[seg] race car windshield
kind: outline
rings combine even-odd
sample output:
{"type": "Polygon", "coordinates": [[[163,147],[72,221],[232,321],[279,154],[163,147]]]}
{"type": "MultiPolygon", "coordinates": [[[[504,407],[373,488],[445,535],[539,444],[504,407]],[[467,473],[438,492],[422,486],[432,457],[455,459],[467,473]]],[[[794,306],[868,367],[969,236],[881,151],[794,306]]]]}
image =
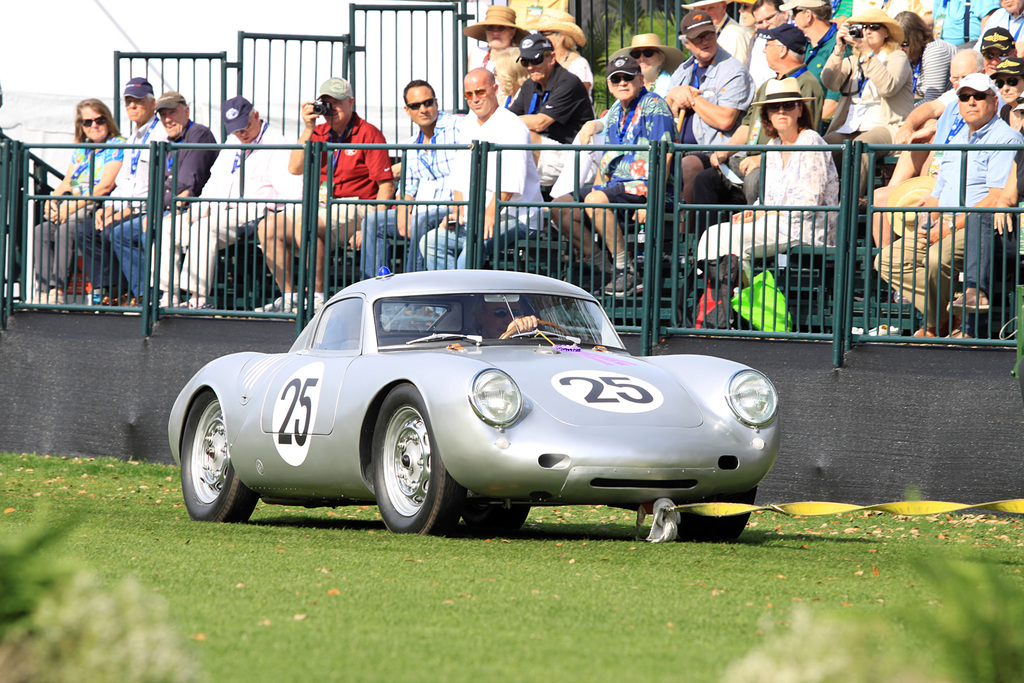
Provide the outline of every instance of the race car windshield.
{"type": "Polygon", "coordinates": [[[572,297],[521,293],[482,293],[429,295],[378,300],[373,306],[378,343],[380,347],[403,345],[411,341],[428,343],[433,340],[450,343],[456,334],[482,338],[484,343],[520,343],[546,339],[556,345],[602,346],[619,349],[622,343],[604,312],[596,303],[572,297]]]}

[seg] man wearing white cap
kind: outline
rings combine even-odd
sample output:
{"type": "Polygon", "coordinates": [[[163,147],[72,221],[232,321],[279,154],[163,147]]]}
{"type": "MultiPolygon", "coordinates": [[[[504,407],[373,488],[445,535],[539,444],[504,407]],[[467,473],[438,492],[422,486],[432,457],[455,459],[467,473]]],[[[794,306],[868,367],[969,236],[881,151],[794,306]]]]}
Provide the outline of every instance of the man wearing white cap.
{"type": "MultiPolygon", "coordinates": [[[[939,336],[952,331],[952,336],[974,336],[977,312],[987,310],[988,268],[987,250],[991,248],[993,220],[990,213],[943,213],[921,221],[917,232],[894,242],[877,257],[875,266],[883,278],[902,293],[925,317],[925,326],[914,336],[939,336]],[[965,295],[961,300],[962,308],[949,315],[947,309],[953,269],[963,261],[965,295]],[[966,308],[965,328],[958,330],[955,315],[966,308]]],[[[949,142],[974,146],[1004,145],[1007,149],[967,151],[966,183],[961,185],[963,154],[943,154],[934,190],[918,206],[957,207],[997,207],[1010,177],[1016,150],[1024,141],[1024,137],[995,115],[999,106],[998,91],[987,74],[975,73],[962,78],[957,89],[960,113],[967,126],[949,142]]]]}
{"type": "Polygon", "coordinates": [[[727,2],[723,0],[700,0],[682,6],[685,10],[704,9],[711,17],[717,32],[718,44],[730,54],[745,65],[749,65],[753,34],[728,15],[727,10],[727,2]]]}

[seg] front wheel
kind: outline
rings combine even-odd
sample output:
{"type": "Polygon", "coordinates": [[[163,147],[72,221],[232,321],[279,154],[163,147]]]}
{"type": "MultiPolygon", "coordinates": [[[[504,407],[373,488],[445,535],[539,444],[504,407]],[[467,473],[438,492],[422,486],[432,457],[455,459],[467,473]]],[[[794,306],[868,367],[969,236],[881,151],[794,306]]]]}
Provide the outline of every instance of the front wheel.
{"type": "Polygon", "coordinates": [[[516,505],[506,508],[499,504],[469,500],[465,504],[462,511],[462,517],[467,526],[473,529],[490,529],[508,531],[515,531],[522,527],[529,515],[531,509],[531,505],[516,505]]]}
{"type": "Polygon", "coordinates": [[[405,384],[395,388],[385,399],[377,419],[373,437],[374,483],[379,511],[388,529],[397,533],[415,533],[427,535],[443,535],[452,531],[459,521],[466,495],[466,490],[449,475],[435,445],[429,417],[421,396],[413,386],[405,384]]]}
{"type": "Polygon", "coordinates": [[[206,392],[196,399],[188,414],[181,444],[181,474],[184,502],[191,519],[199,521],[230,522],[243,522],[249,519],[258,501],[258,495],[239,480],[231,464],[223,412],[215,395],[211,392],[206,392]]]}
{"type": "MultiPolygon", "coordinates": [[[[708,541],[727,541],[736,540],[744,530],[749,519],[750,513],[726,517],[712,517],[681,513],[681,520],[679,526],[679,540],[708,541]]],[[[723,502],[753,504],[756,496],[757,486],[750,490],[745,492],[720,496],[715,499],[716,502],[723,502]]]]}

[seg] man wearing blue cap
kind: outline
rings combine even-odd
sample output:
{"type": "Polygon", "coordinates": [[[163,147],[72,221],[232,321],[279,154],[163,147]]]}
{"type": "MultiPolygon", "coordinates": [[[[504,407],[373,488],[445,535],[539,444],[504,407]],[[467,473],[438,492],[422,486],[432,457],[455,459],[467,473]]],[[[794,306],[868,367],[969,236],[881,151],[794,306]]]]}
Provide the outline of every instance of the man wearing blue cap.
{"type": "MultiPolygon", "coordinates": [[[[136,213],[143,213],[149,193],[149,172],[150,156],[148,148],[125,150],[124,161],[118,174],[112,196],[134,198],[135,201],[120,202],[108,200],[95,214],[93,226],[84,221],[78,228],[76,242],[82,250],[85,267],[92,285],[96,302],[105,305],[119,305],[119,298],[127,302],[128,296],[119,286],[121,276],[114,252],[109,228],[136,213]]],[[[167,135],[156,114],[156,102],[152,85],[144,77],[136,77],[129,80],[123,92],[125,110],[134,130],[126,141],[126,145],[145,145],[166,140],[167,135]]]]}

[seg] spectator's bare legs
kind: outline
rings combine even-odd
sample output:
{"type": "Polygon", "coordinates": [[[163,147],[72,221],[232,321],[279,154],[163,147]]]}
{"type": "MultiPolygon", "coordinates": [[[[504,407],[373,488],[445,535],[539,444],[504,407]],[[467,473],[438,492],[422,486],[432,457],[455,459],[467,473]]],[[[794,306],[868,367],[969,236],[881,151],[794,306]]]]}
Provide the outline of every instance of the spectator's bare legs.
{"type": "Polygon", "coordinates": [[[687,203],[693,203],[693,184],[697,175],[704,170],[704,165],[699,156],[693,155],[683,156],[680,161],[683,199],[687,203]]]}
{"type": "MultiPolygon", "coordinates": [[[[625,250],[625,238],[623,232],[619,229],[615,216],[615,212],[611,209],[606,208],[586,207],[586,211],[591,223],[593,231],[600,235],[617,268],[624,268],[626,259],[625,250]]],[[[610,199],[604,192],[595,190],[589,193],[584,199],[584,203],[610,203],[610,199]]]]}
{"type": "Polygon", "coordinates": [[[292,293],[292,244],[298,244],[298,240],[301,235],[301,222],[298,218],[300,214],[295,211],[294,218],[288,216],[286,211],[270,212],[257,224],[257,234],[263,249],[264,256],[278,286],[284,294],[292,293]]]}
{"type": "MultiPolygon", "coordinates": [[[[553,222],[561,234],[570,238],[572,242],[579,250],[582,257],[589,260],[592,256],[593,246],[593,240],[592,233],[583,225],[583,210],[576,208],[558,208],[553,205],[551,216],[553,222]]],[[[568,194],[555,199],[553,203],[575,202],[573,194],[568,194]]]]}

